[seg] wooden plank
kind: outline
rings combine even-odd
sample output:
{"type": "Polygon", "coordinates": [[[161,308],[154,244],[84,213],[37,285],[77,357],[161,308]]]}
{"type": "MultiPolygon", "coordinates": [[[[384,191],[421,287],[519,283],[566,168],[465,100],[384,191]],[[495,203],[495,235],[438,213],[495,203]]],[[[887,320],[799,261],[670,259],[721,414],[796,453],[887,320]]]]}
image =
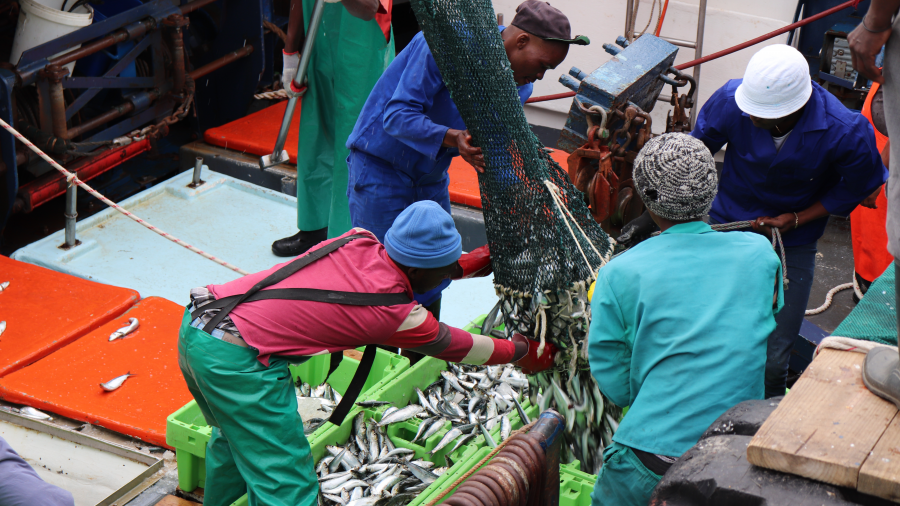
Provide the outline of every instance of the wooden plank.
{"type": "Polygon", "coordinates": [[[171,495],[167,495],[160,501],[155,506],[201,506],[200,504],[195,502],[183,499],[176,496],[171,495]]]}
{"type": "Polygon", "coordinates": [[[343,350],[343,355],[346,357],[359,361],[361,361],[362,357],[362,353],[354,349],[343,350]]]}
{"type": "Polygon", "coordinates": [[[818,355],[770,417],[766,421],[748,446],[747,460],[754,465],[856,489],[860,468],[897,413],[896,406],[873,395],[864,386],[861,375],[861,367],[866,354],[825,349],[818,355]]]}
{"type": "Polygon", "coordinates": [[[900,502],[900,413],[891,422],[860,470],[857,490],[864,493],[884,498],[896,502],[900,502]]]}

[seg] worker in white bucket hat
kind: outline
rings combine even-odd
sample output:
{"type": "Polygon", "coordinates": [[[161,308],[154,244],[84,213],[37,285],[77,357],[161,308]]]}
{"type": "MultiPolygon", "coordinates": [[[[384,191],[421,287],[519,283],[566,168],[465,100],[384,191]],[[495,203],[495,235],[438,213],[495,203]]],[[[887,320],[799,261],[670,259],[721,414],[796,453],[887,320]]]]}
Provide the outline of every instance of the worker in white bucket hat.
{"type": "Polygon", "coordinates": [[[761,49],[750,60],[743,79],[731,80],[713,94],[700,111],[692,135],[702,141],[714,155],[727,144],[718,193],[710,211],[710,222],[723,223],[751,220],[755,230],[770,236],[772,227],[780,230],[785,247],[788,283],[783,308],[776,317],[777,326],[769,337],[765,378],[766,398],[783,395],[785,391],[789,356],[800,330],[812,286],[818,239],[823,235],[829,215],[847,216],[865,199],[880,188],[888,175],[878,151],[872,126],[863,116],[849,110],[835,97],[810,79],[808,63],[799,51],[787,45],[775,44],[761,49]]]}

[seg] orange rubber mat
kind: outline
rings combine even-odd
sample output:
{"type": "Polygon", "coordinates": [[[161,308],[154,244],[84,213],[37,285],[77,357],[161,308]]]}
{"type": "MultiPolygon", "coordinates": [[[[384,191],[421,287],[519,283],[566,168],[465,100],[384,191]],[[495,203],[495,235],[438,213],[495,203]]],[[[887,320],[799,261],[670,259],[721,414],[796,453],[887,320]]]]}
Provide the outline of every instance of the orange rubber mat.
{"type": "MultiPolygon", "coordinates": [[[[204,140],[212,145],[261,156],[272,154],[288,101],[284,100],[267,108],[234,121],[218,127],[209,129],[204,133],[204,140]]],[[[298,146],[300,114],[302,102],[300,98],[296,106],[284,148],[289,154],[290,164],[296,164],[298,146]]]]}
{"type": "Polygon", "coordinates": [[[0,293],[0,321],[6,321],[6,329],[0,336],[0,377],[22,368],[63,347],[121,314],[136,303],[140,298],[136,290],[102,284],[0,256],[0,283],[9,281],[9,286],[0,293]]]}
{"type": "MultiPolygon", "coordinates": [[[[482,206],[476,170],[460,157],[454,157],[449,168],[449,177],[450,179],[449,190],[451,202],[481,209],[482,206]]],[[[569,154],[563,151],[555,149],[551,149],[551,157],[555,160],[562,166],[564,170],[567,170],[567,159],[569,154]]]]}
{"type": "MultiPolygon", "coordinates": [[[[221,147],[261,156],[271,154],[283,117],[287,102],[286,100],[265,109],[216,128],[208,129],[204,136],[205,142],[221,147]]],[[[476,172],[473,168],[459,157],[454,157],[449,169],[450,183],[449,189],[451,202],[481,209],[481,201],[476,172]]],[[[285,145],[290,157],[290,163],[296,164],[300,110],[299,101],[285,145]]],[[[550,155],[566,169],[568,153],[554,149],[550,155]]]]}
{"type": "Polygon", "coordinates": [[[28,405],[135,437],[154,445],[165,446],[166,417],[192,400],[178,365],[177,338],[185,308],[163,298],[149,297],[139,302],[124,314],[49,356],[0,380],[0,398],[10,402],[28,405]],[[109,342],[109,335],[127,323],[130,317],[139,319],[139,328],[124,338],[109,342]],[[133,374],[120,388],[111,392],[104,391],[99,384],[129,372],[133,374]]]}

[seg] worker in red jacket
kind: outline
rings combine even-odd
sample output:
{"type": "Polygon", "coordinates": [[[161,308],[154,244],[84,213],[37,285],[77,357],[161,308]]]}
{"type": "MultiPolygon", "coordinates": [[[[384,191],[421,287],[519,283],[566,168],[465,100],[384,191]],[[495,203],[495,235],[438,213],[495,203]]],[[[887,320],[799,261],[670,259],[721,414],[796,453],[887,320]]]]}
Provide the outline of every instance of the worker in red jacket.
{"type": "MultiPolygon", "coordinates": [[[[404,348],[449,361],[473,364],[515,363],[528,373],[544,370],[552,366],[556,349],[551,346],[538,357],[538,344],[517,333],[511,340],[495,339],[446,326],[413,299],[413,292],[424,293],[448,278],[467,277],[474,270],[483,270],[486,257],[473,265],[461,256],[461,239],[449,214],[433,201],[419,201],[400,213],[381,244],[372,233],[358,228],[322,243],[290,262],[220,285],[210,285],[191,290],[191,303],[185,314],[179,336],[179,364],[190,391],[213,430],[206,451],[206,480],[204,506],[227,506],[247,492],[252,503],[274,506],[315,505],[318,486],[288,365],[315,356],[370,345],[384,345],[404,348]]],[[[355,380],[334,412],[341,411],[355,380]]],[[[365,364],[368,347],[358,368],[365,364]]]]}
{"type": "MultiPolygon", "coordinates": [[[[884,272],[894,259],[886,248],[888,240],[886,231],[887,201],[884,185],[864,201],[850,214],[856,289],[864,295],[870,284],[884,272]]],[[[888,137],[884,109],[883,89],[877,81],[872,86],[867,96],[861,112],[873,125],[876,144],[885,166],[889,164],[890,143],[888,137]]]]}

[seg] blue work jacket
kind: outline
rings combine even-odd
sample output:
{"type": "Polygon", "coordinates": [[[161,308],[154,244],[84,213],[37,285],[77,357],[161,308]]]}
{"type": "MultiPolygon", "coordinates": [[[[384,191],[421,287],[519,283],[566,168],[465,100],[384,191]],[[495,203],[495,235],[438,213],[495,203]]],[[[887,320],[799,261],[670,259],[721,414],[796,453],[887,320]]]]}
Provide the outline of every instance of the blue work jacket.
{"type": "Polygon", "coordinates": [[[617,406],[630,406],[612,441],[650,453],[679,457],[697,442],[704,430],[725,411],[741,401],[763,398],[765,365],[768,336],[775,327],[773,296],[777,293],[777,309],[783,305],[780,261],[766,237],[750,232],[716,232],[700,221],[676,225],[611,260],[599,272],[591,302],[592,316],[588,340],[590,370],[601,391],[617,406]]]}
{"type": "MultiPolygon", "coordinates": [[[[799,121],[777,153],[771,132],[753,126],[749,116],[736,105],[734,94],[742,79],[730,81],[714,93],[701,109],[692,135],[702,141],[714,155],[727,143],[723,169],[719,182],[718,193],[710,212],[711,219],[721,223],[756,219],[762,216],[775,217],[782,214],[801,211],[820,201],[830,214],[845,216],[886,181],[887,173],[877,148],[872,126],[863,116],[846,108],[838,99],[814,82],[812,94],[799,121]]],[[[788,232],[783,236],[786,247],[811,243],[821,237],[827,223],[827,216],[788,232]]]]}
{"type": "MultiPolygon", "coordinates": [[[[422,32],[420,31],[388,67],[373,89],[347,141],[347,147],[384,160],[393,166],[412,187],[436,183],[442,180],[448,169],[452,158],[459,155],[458,149],[441,147],[448,128],[464,130],[465,125],[450,95],[422,32]]],[[[533,88],[532,83],[517,87],[522,104],[531,96],[533,88]]]]}

